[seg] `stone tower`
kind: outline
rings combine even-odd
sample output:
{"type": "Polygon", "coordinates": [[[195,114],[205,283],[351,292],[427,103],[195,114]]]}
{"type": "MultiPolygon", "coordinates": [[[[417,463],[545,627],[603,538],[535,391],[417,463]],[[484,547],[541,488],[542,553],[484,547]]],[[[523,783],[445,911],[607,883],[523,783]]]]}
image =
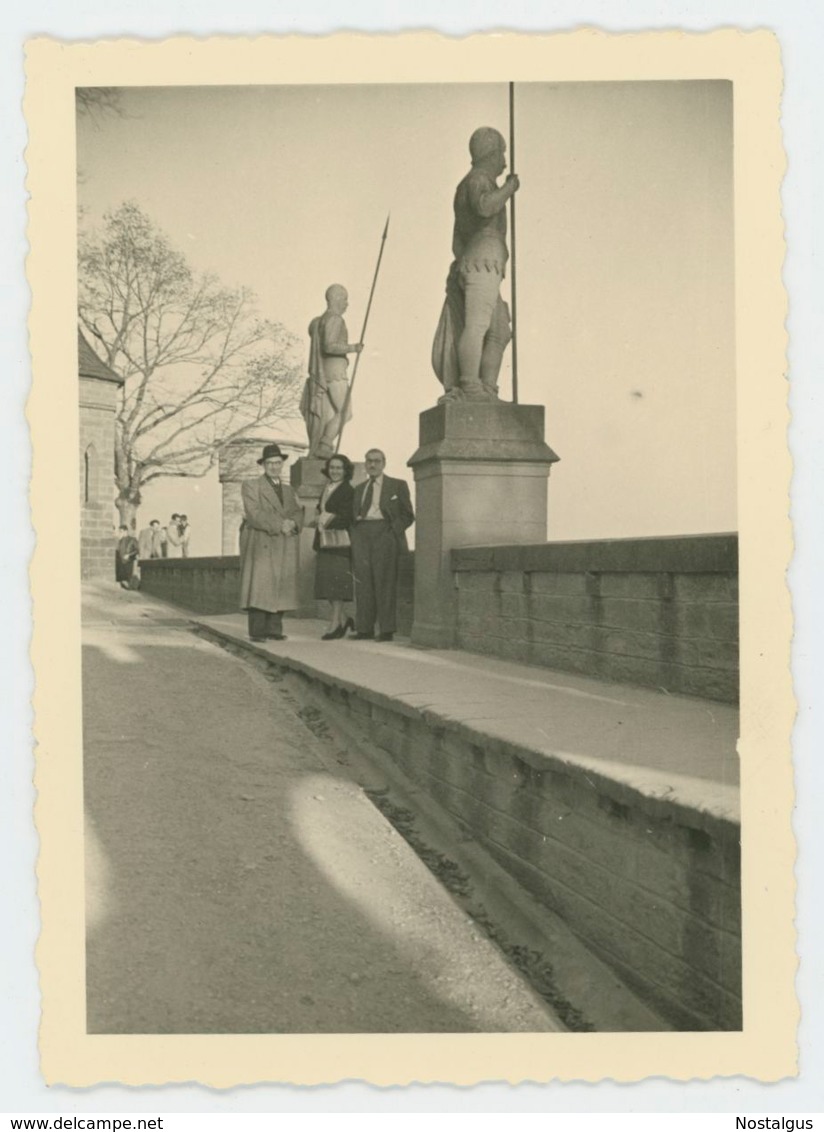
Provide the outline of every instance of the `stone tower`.
{"type": "Polygon", "coordinates": [[[119,392],[124,380],[96,355],[82,333],[78,331],[79,419],[79,470],[81,545],[81,577],[114,579],[114,475],[115,419],[119,392]]]}

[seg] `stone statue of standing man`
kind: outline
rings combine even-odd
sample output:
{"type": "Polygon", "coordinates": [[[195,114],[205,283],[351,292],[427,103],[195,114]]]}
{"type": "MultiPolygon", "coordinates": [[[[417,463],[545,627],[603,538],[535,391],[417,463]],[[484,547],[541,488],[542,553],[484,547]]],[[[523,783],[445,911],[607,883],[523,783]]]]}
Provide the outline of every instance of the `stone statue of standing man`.
{"type": "Polygon", "coordinates": [[[499,293],[508,258],[506,204],[519,187],[519,177],[510,173],[500,187],[497,180],[505,168],[506,143],[502,135],[492,127],[481,127],[472,134],[469,144],[472,167],[459,184],[454,197],[453,259],[447,280],[445,301],[432,348],[432,366],[445,390],[442,400],[497,400],[499,374],[505,349],[511,338],[509,308],[499,293]]]}
{"type": "Polygon", "coordinates": [[[310,344],[309,373],[301,399],[300,410],[306,424],[309,442],[309,456],[327,460],[334,453],[337,439],[344,425],[351,417],[351,407],[347,400],[348,382],[347,378],[348,354],[362,352],[362,343],[353,344],[348,341],[348,332],[343,316],[348,306],[348,294],[345,287],[335,283],[326,290],[327,311],[313,319],[309,327],[310,344]]]}

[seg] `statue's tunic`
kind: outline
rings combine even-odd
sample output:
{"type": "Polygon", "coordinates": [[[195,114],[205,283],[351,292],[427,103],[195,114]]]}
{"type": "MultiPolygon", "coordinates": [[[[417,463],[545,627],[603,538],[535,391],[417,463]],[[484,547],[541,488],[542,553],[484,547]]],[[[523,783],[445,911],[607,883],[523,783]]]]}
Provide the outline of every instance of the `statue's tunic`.
{"type": "MultiPolygon", "coordinates": [[[[329,387],[333,383],[342,381],[341,392],[337,400],[340,405],[345,395],[348,362],[346,354],[348,335],[346,324],[341,315],[327,310],[324,314],[313,319],[309,326],[310,345],[309,366],[309,376],[305,384],[300,406],[300,410],[306,424],[310,447],[309,454],[313,456],[328,456],[330,452],[322,450],[324,437],[335,413],[335,409],[329,398],[329,387]]],[[[351,419],[351,404],[347,408],[342,424],[351,419]]],[[[327,446],[330,438],[326,437],[327,446]]]]}
{"type": "Polygon", "coordinates": [[[495,271],[503,278],[508,255],[506,243],[507,225],[506,210],[494,196],[498,187],[491,175],[482,169],[472,169],[458,185],[454,199],[454,221],[452,250],[458,271],[479,270],[495,271]]]}

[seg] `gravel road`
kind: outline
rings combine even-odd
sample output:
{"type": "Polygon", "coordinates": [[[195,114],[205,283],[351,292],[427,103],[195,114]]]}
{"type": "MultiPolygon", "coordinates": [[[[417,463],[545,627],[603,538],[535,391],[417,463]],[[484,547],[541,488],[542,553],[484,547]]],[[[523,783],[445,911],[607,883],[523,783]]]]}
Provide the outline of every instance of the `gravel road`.
{"type": "Polygon", "coordinates": [[[84,756],[87,863],[87,1022],[91,1033],[507,1032],[562,1029],[552,1012],[460,909],[405,842],[305,725],[286,686],[194,635],[169,608],[108,586],[89,586],[84,605],[84,756]]]}

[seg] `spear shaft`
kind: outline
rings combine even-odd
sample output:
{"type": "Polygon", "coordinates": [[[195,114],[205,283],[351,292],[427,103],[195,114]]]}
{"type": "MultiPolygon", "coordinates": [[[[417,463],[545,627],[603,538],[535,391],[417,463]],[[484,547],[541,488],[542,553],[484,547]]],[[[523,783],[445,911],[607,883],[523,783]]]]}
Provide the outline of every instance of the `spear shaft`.
{"type": "MultiPolygon", "coordinates": [[[[382,236],[378,256],[363,322],[359,343],[363,345],[375,289],[388,231],[389,219],[388,214],[382,236]]],[[[346,415],[351,399],[351,395],[357,374],[361,353],[359,352],[355,358],[351,380],[348,385],[341,413],[341,427],[335,447],[336,454],[339,450],[346,421],[346,415]]]]}
{"type": "MultiPolygon", "coordinates": [[[[512,376],[512,385],[513,403],[518,403],[517,329],[516,263],[516,217],[515,194],[510,197],[510,211],[511,253],[510,272],[511,286],[512,376]]],[[[515,174],[515,124],[514,101],[514,82],[509,82],[509,157],[510,173],[515,174]]]]}

